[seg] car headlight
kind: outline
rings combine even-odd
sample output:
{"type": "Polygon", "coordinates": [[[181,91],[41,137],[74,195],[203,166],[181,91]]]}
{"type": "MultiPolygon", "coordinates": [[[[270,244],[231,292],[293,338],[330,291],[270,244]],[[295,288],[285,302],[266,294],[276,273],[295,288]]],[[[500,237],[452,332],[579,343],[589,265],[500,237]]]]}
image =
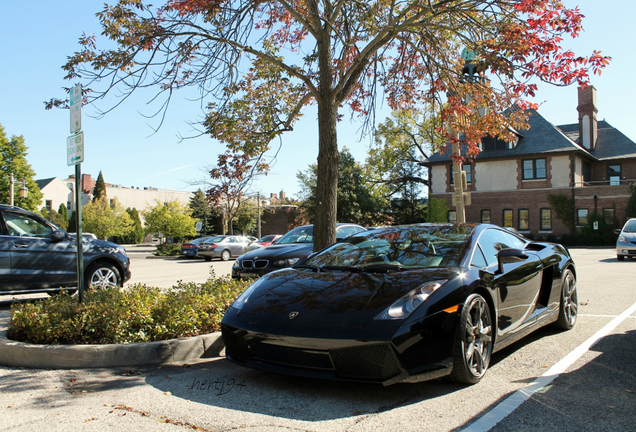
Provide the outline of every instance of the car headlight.
{"type": "Polygon", "coordinates": [[[379,320],[397,320],[406,318],[422,303],[434,292],[442,286],[447,280],[439,280],[426,283],[413,290],[395,302],[374,319],[379,320]]]}
{"type": "Polygon", "coordinates": [[[235,301],[232,305],[232,307],[241,310],[244,305],[248,302],[249,298],[254,291],[266,278],[260,278],[246,289],[235,301]]]}
{"type": "Polygon", "coordinates": [[[275,267],[289,267],[295,264],[299,261],[300,258],[296,257],[297,258],[292,258],[274,261],[272,265],[275,267]]]}
{"type": "Polygon", "coordinates": [[[622,235],[620,235],[619,238],[619,242],[622,243],[627,243],[626,238],[622,235]]]}

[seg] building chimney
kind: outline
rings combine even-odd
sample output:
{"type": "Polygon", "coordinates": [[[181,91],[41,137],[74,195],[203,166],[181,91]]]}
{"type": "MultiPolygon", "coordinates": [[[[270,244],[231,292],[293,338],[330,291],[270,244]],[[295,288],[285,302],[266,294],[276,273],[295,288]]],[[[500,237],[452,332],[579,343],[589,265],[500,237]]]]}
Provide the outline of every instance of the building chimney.
{"type": "Polygon", "coordinates": [[[279,198],[282,202],[283,201],[286,199],[286,194],[284,190],[281,190],[279,194],[279,198]]]}
{"type": "Polygon", "coordinates": [[[94,187],[96,182],[91,178],[93,177],[89,174],[82,174],[81,183],[81,191],[87,194],[91,194],[94,187]]]}
{"type": "Polygon", "coordinates": [[[591,151],[595,149],[598,133],[597,121],[596,90],[592,85],[584,88],[580,87],[578,89],[578,105],[577,109],[579,113],[579,130],[580,144],[585,148],[591,151]]]}

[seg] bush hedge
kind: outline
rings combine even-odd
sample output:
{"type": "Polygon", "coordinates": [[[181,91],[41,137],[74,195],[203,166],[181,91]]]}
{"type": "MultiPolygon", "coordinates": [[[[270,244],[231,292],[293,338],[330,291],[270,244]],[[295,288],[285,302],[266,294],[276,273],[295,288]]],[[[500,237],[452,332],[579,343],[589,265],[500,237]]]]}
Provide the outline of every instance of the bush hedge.
{"type": "Polygon", "coordinates": [[[203,284],[180,282],[170,290],[160,289],[138,284],[124,290],[116,288],[87,292],[83,303],[79,303],[77,298],[66,294],[60,294],[46,300],[33,303],[16,304],[12,305],[12,317],[8,332],[8,338],[17,341],[41,344],[100,344],[146,342],[193,336],[219,331],[222,317],[238,295],[248,286],[249,282],[213,277],[203,284]]]}
{"type": "Polygon", "coordinates": [[[165,244],[158,245],[153,255],[160,256],[172,256],[180,254],[182,243],[163,243],[165,244]]]}

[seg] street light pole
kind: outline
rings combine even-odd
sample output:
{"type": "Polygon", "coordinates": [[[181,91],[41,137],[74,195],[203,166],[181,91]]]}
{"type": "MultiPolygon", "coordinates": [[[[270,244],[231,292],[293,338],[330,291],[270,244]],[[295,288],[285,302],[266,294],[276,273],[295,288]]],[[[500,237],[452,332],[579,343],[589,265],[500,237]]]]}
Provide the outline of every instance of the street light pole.
{"type": "Polygon", "coordinates": [[[10,199],[9,204],[12,206],[14,206],[14,177],[13,173],[10,173],[10,199]]]}
{"type": "Polygon", "coordinates": [[[14,178],[14,174],[10,172],[10,197],[9,204],[14,207],[14,195],[15,197],[14,191],[15,183],[18,183],[22,185],[20,189],[19,194],[20,198],[24,198],[23,199],[28,197],[28,190],[26,187],[26,181],[24,180],[20,180],[16,181],[14,178]]]}

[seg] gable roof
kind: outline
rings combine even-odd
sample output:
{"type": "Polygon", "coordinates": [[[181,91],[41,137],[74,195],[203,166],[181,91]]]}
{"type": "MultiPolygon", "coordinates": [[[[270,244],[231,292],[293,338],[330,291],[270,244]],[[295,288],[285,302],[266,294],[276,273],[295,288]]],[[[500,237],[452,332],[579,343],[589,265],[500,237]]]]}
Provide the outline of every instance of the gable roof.
{"type": "Polygon", "coordinates": [[[40,190],[41,190],[58,177],[54,177],[52,178],[51,178],[36,180],[35,181],[40,190]]]}
{"type": "MultiPolygon", "coordinates": [[[[636,158],[636,143],[630,139],[618,130],[610,125],[607,121],[604,120],[597,123],[598,134],[595,149],[592,151],[586,151],[600,161],[627,158],[636,158]]],[[[573,124],[563,125],[558,127],[575,142],[580,143],[579,130],[578,122],[573,124]]]]}

